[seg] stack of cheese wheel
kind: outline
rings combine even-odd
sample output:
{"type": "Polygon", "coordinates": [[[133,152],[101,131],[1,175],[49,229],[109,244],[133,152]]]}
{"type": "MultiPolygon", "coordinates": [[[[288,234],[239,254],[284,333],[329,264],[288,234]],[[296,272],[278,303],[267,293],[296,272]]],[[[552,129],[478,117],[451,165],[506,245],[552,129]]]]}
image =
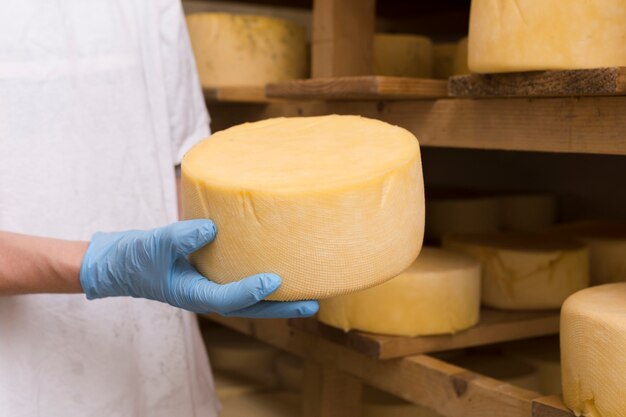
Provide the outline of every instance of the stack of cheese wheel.
{"type": "Polygon", "coordinates": [[[433,46],[433,77],[436,78],[446,79],[454,74],[454,62],[457,44],[456,42],[448,42],[444,43],[435,43],[433,46]]]}
{"type": "Polygon", "coordinates": [[[559,342],[558,337],[546,337],[508,343],[504,348],[505,354],[527,362],[534,366],[537,371],[539,382],[539,392],[545,395],[558,395],[562,393],[561,384],[561,372],[559,342]]]}
{"type": "Polygon", "coordinates": [[[439,414],[425,407],[410,403],[400,398],[366,385],[363,387],[362,402],[362,417],[441,417],[439,414]]]}
{"type": "Polygon", "coordinates": [[[269,393],[256,394],[242,397],[222,400],[222,410],[219,417],[292,417],[300,415],[301,409],[301,395],[289,392],[273,392],[269,393]]]}
{"type": "Polygon", "coordinates": [[[585,245],[577,241],[545,236],[525,234],[484,233],[486,234],[458,234],[444,237],[443,247],[455,250],[471,255],[480,261],[482,266],[482,303],[487,306],[504,309],[548,309],[559,308],[568,296],[589,285],[589,251],[585,245]]]}
{"type": "Polygon", "coordinates": [[[537,370],[530,364],[518,359],[496,354],[491,354],[480,353],[476,354],[469,354],[452,357],[449,362],[472,371],[528,390],[537,391],[539,387],[539,380],[537,370]]]}
{"type": "Polygon", "coordinates": [[[318,318],[321,322],[347,331],[353,329],[389,335],[411,336],[453,333],[473,326],[479,320],[480,292],[480,267],[477,261],[468,256],[436,248],[424,248],[417,260],[407,269],[395,278],[381,285],[347,295],[321,300],[318,318]]]}
{"type": "Polygon", "coordinates": [[[431,78],[433,73],[433,55],[432,42],[428,37],[416,35],[404,34],[375,34],[373,43],[374,71],[375,75],[431,78]]]}
{"type": "Polygon", "coordinates": [[[468,66],[468,38],[464,36],[457,44],[455,51],[454,59],[453,64],[453,71],[454,75],[461,75],[468,74],[471,72],[468,66]]]}
{"type": "Polygon", "coordinates": [[[510,231],[519,231],[523,232],[537,230],[547,227],[555,223],[557,212],[557,201],[555,195],[547,193],[519,193],[517,194],[505,194],[500,197],[502,222],[502,229],[510,231]]]}
{"type": "Polygon", "coordinates": [[[185,219],[210,218],[216,223],[218,233],[214,242],[192,255],[192,261],[203,275],[219,283],[231,282],[256,273],[271,272],[282,276],[282,285],[267,299],[274,300],[316,299],[352,292],[382,283],[397,275],[411,264],[419,254],[423,237],[424,209],[423,184],[419,146],[415,137],[407,130],[376,120],[353,116],[333,116],[281,118],[240,125],[217,133],[188,152],[182,161],[183,209],[185,219]]]}
{"type": "Polygon", "coordinates": [[[590,250],[590,257],[591,279],[592,284],[599,284],[626,281],[626,223],[604,221],[586,221],[559,225],[546,230],[547,233],[571,237],[585,242],[590,250]]]}
{"type": "Polygon", "coordinates": [[[285,352],[282,352],[276,356],[274,367],[278,378],[279,386],[282,390],[293,392],[297,392],[302,391],[304,375],[304,367],[301,359],[285,352]]]}
{"type": "Polygon", "coordinates": [[[265,85],[266,83],[307,77],[306,41],[304,28],[290,21],[271,17],[214,13],[199,13],[187,15],[187,25],[202,87],[218,87],[238,85],[265,85]]]}
{"type": "Polygon", "coordinates": [[[563,387],[563,396],[565,404],[577,415],[611,417],[626,417],[626,411],[626,353],[626,283],[614,283],[588,288],[573,295],[564,303],[561,315],[561,328],[560,332],[563,387]]]}
{"type": "Polygon", "coordinates": [[[473,72],[486,73],[562,69],[576,69],[621,66],[626,66],[626,49],[624,45],[626,33],[626,0],[593,0],[564,2],[563,0],[473,0],[471,6],[469,37],[469,67],[473,72]]]}

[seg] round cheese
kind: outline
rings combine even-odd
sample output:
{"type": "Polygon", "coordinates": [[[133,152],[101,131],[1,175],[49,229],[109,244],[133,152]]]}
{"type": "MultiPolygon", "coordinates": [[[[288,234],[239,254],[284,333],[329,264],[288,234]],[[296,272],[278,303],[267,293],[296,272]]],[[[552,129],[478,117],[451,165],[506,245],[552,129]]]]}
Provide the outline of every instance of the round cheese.
{"type": "Polygon", "coordinates": [[[454,75],[461,75],[468,74],[471,72],[468,66],[468,37],[463,37],[458,43],[455,52],[453,67],[453,71],[454,75]]]}
{"type": "Polygon", "coordinates": [[[558,337],[548,337],[514,342],[507,344],[504,350],[506,354],[529,363],[536,369],[539,381],[538,392],[547,395],[560,395],[562,391],[561,386],[561,377],[560,354],[558,337]]]}
{"type": "Polygon", "coordinates": [[[394,34],[375,34],[373,44],[374,70],[375,75],[432,78],[433,57],[432,42],[428,37],[416,35],[394,34]]]}
{"type": "Polygon", "coordinates": [[[510,195],[504,195],[500,198],[501,202],[502,218],[502,226],[504,230],[515,231],[529,231],[538,230],[554,224],[556,218],[557,206],[556,197],[551,194],[512,194],[510,195]]]}
{"type": "Polygon", "coordinates": [[[463,355],[450,359],[450,363],[454,364],[472,371],[528,390],[537,391],[539,387],[539,380],[537,370],[530,364],[517,359],[501,355],[492,355],[482,353],[478,354],[473,354],[463,355]]]}
{"type": "Polygon", "coordinates": [[[440,249],[426,247],[411,266],[392,280],[366,290],[320,301],[319,320],[324,323],[347,331],[351,329],[390,335],[412,336],[453,333],[475,325],[479,318],[480,296],[480,267],[477,261],[466,255],[440,249]]]}
{"type": "Polygon", "coordinates": [[[482,266],[482,301],[485,306],[505,309],[546,309],[559,308],[567,296],[589,285],[589,252],[584,244],[571,240],[554,238],[536,235],[488,233],[484,234],[471,234],[445,236],[443,242],[444,247],[466,253],[478,259],[482,266]]]}
{"type": "Polygon", "coordinates": [[[182,188],[183,210],[185,219],[210,218],[216,223],[218,232],[214,242],[192,255],[191,260],[203,275],[218,283],[231,282],[253,274],[265,272],[276,273],[282,277],[281,287],[267,299],[273,300],[318,299],[351,292],[379,284],[395,276],[411,264],[420,251],[423,235],[424,209],[423,184],[419,146],[414,136],[406,130],[380,121],[354,116],[277,118],[237,126],[217,133],[197,145],[185,155],[182,164],[182,188]]]}
{"type": "Polygon", "coordinates": [[[626,37],[626,0],[589,0],[581,1],[545,0],[473,0],[471,4],[469,35],[469,67],[473,72],[489,73],[543,70],[576,69],[621,66],[626,66],[626,49],[623,44],[626,37]]]}
{"type": "Polygon", "coordinates": [[[439,414],[425,407],[410,403],[400,398],[380,390],[365,385],[363,388],[362,403],[362,417],[441,417],[439,414]]]}
{"type": "Polygon", "coordinates": [[[454,59],[455,59],[457,43],[455,42],[448,42],[444,43],[437,43],[433,45],[433,74],[434,78],[439,78],[446,79],[454,74],[454,59]]]}
{"type": "Polygon", "coordinates": [[[561,311],[561,328],[560,332],[563,387],[563,396],[565,404],[577,414],[592,417],[626,417],[626,396],[624,392],[626,384],[626,283],[613,283],[589,288],[576,293],[566,300],[561,311]]]}
{"type": "Polygon", "coordinates": [[[276,358],[275,363],[275,369],[278,379],[280,388],[286,391],[302,391],[304,375],[304,367],[301,359],[285,352],[281,352],[276,358]]]}
{"type": "Polygon", "coordinates": [[[295,393],[281,392],[275,392],[271,393],[265,393],[233,398],[222,401],[222,410],[219,417],[292,417],[300,415],[302,406],[301,396],[295,393]]]}
{"type": "Polygon", "coordinates": [[[546,232],[572,237],[582,241],[588,245],[590,252],[590,260],[591,280],[592,284],[600,284],[626,281],[626,223],[603,221],[586,221],[573,223],[557,225],[546,232]]]}
{"type": "Polygon", "coordinates": [[[214,13],[197,13],[186,16],[189,34],[202,87],[215,87],[239,85],[263,85],[267,83],[307,77],[306,41],[304,28],[290,21],[271,17],[214,13]]]}

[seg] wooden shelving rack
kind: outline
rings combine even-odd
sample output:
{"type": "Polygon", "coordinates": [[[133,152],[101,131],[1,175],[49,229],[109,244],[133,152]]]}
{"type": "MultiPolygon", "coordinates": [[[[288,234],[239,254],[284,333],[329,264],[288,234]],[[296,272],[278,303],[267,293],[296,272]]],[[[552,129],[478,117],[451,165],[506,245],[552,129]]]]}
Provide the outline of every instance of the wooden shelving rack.
{"type": "MultiPolygon", "coordinates": [[[[379,119],[407,128],[417,136],[422,146],[431,147],[618,155],[626,155],[626,72],[623,68],[482,76],[471,75],[442,80],[401,79],[371,76],[372,40],[374,30],[375,0],[313,0],[312,79],[268,85],[265,89],[249,87],[205,91],[215,131],[242,122],[282,116],[307,116],[329,114],[356,114],[379,119]]],[[[304,358],[306,362],[304,417],[360,416],[360,394],[363,382],[434,410],[446,417],[574,417],[557,396],[545,396],[459,368],[428,355],[436,351],[558,333],[558,313],[506,314],[488,311],[481,326],[455,336],[407,339],[370,335],[356,332],[345,334],[312,321],[252,320],[206,316],[211,320],[304,358]]]]}

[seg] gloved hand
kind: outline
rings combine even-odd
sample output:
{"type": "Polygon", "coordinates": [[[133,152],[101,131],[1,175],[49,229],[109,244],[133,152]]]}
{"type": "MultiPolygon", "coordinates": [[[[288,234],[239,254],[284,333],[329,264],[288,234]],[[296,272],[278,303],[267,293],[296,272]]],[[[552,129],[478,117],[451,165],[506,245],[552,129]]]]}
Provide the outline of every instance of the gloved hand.
{"type": "Polygon", "coordinates": [[[197,313],[216,313],[226,316],[269,318],[303,317],[315,314],[318,308],[317,301],[279,302],[261,301],[279,287],[281,280],[276,274],[261,274],[248,277],[236,282],[220,285],[209,280],[199,274],[187,259],[188,255],[213,241],[217,232],[214,223],[209,220],[191,220],[174,223],[164,227],[146,231],[135,231],[95,234],[84,257],[80,272],[80,283],[88,299],[118,296],[129,296],[161,301],[197,313]]]}

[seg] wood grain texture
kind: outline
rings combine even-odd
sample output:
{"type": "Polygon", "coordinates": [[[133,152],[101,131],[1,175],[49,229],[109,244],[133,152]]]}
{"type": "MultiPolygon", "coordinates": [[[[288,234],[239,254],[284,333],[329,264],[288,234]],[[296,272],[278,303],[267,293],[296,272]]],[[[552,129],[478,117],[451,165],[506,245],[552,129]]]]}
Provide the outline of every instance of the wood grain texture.
{"type": "Polygon", "coordinates": [[[305,362],[303,396],[303,417],[336,417],[361,416],[361,406],[362,384],[360,380],[351,375],[309,360],[305,362]]]}
{"type": "Polygon", "coordinates": [[[270,84],[266,87],[266,96],[273,98],[321,100],[379,100],[383,99],[398,100],[446,97],[447,93],[447,83],[442,80],[384,76],[360,76],[358,77],[344,77],[297,80],[280,83],[270,84]]]}
{"type": "MultiPolygon", "coordinates": [[[[398,359],[382,360],[375,359],[289,326],[286,320],[253,320],[225,318],[218,316],[208,316],[211,320],[243,332],[278,348],[324,365],[329,368],[355,376],[370,385],[398,396],[406,400],[434,410],[447,417],[533,417],[534,400],[542,398],[540,394],[525,390],[503,382],[477,374],[426,355],[412,356],[398,359]]],[[[558,401],[551,403],[541,401],[541,406],[548,410],[562,411],[562,405],[558,401]]],[[[559,417],[573,417],[573,414],[557,415],[559,417]]],[[[544,414],[539,417],[552,417],[544,414]]]]}
{"type": "Polygon", "coordinates": [[[463,348],[548,335],[559,333],[559,311],[549,312],[508,312],[489,309],[482,309],[480,323],[469,329],[454,334],[416,337],[406,337],[388,336],[356,331],[346,332],[326,325],[314,319],[298,320],[291,320],[289,324],[318,337],[323,338],[374,358],[385,359],[463,348]]]}
{"type": "Polygon", "coordinates": [[[557,396],[547,396],[532,400],[532,405],[533,417],[572,417],[574,414],[563,403],[561,397],[557,396]]]}
{"type": "Polygon", "coordinates": [[[475,98],[498,97],[548,97],[571,96],[621,95],[626,94],[626,67],[554,71],[540,71],[513,73],[489,74],[476,74],[462,75],[450,77],[448,83],[449,95],[455,97],[471,97],[475,98]]]}
{"type": "Polygon", "coordinates": [[[256,103],[265,103],[270,101],[265,94],[265,86],[229,86],[227,87],[203,88],[204,97],[206,101],[227,102],[256,103]]]}

